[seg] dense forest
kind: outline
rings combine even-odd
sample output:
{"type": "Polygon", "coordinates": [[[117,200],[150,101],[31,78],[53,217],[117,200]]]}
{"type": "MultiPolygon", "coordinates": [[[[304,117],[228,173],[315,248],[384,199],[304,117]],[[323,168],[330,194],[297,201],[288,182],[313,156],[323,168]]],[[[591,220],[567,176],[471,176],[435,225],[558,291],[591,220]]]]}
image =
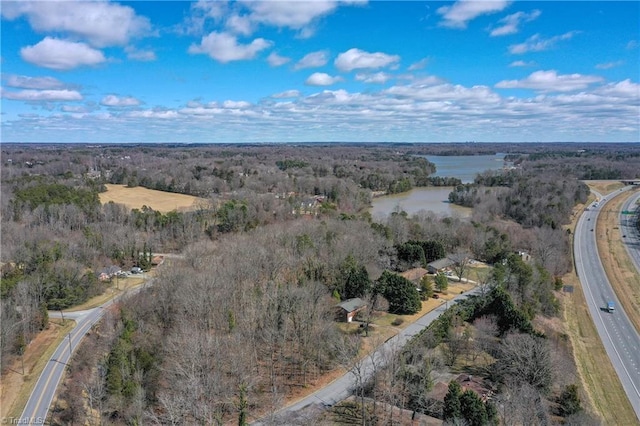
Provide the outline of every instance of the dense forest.
{"type": "Polygon", "coordinates": [[[514,424],[534,414],[538,425],[564,421],[571,425],[595,422],[580,406],[570,348],[539,319],[553,319],[559,311],[560,276],[571,269],[570,237],[564,229],[575,205],[586,201],[589,191],[581,179],[638,178],[640,148],[636,145],[432,144],[284,144],[280,145],[104,145],[44,146],[6,145],[2,147],[2,279],[2,370],[23,353],[27,344],[48,322],[48,311],[73,307],[104,291],[110,283],[97,279],[104,266],[151,268],[152,253],[178,253],[180,258],[156,270],[154,285],[125,300],[107,316],[93,337],[91,350],[78,350],[62,397],[68,405],[54,416],[60,424],[84,422],[93,415],[106,424],[218,424],[242,421],[275,411],[289,395],[337,368],[352,368],[369,332],[347,333],[335,324],[335,303],[356,296],[368,301],[368,314],[359,319],[367,325],[376,311],[402,315],[417,313],[426,294],[447,289],[438,275],[422,283],[422,292],[398,274],[445,256],[455,260],[462,278],[469,258],[494,266],[480,284],[487,290],[469,302],[455,306],[355,391],[359,397],[324,414],[359,424],[393,424],[393,406],[442,419],[453,424],[514,424]],[[368,212],[373,195],[402,192],[422,186],[452,186],[451,202],[474,207],[471,218],[443,217],[425,211],[411,216],[400,210],[375,223],[368,212]],[[198,196],[198,208],[160,212],[147,206],[135,210],[115,203],[101,204],[99,197],[109,183],[198,196]],[[511,170],[481,173],[467,186],[454,177],[434,178],[435,166],[422,155],[469,155],[506,152],[515,167],[511,170]],[[443,402],[431,397],[436,375],[452,370],[459,358],[484,360],[473,370],[493,396],[486,402],[451,385],[443,402]],[[525,263],[515,252],[529,252],[533,260],[525,263]],[[497,404],[510,407],[508,420],[497,404]]]}

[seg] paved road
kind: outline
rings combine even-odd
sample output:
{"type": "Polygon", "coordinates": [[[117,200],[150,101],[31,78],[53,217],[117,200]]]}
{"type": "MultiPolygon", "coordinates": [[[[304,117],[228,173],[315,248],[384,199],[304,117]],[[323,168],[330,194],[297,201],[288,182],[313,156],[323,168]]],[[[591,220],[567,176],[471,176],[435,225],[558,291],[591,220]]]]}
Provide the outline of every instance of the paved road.
{"type": "MultiPolygon", "coordinates": [[[[253,423],[253,425],[279,425],[286,424],[288,420],[295,418],[297,412],[313,404],[320,404],[324,406],[331,406],[350,396],[357,384],[357,376],[352,370],[329,384],[310,395],[280,410],[268,418],[264,418],[253,423]]],[[[371,355],[363,359],[359,366],[360,375],[364,378],[369,378],[375,370],[374,366],[379,366],[387,359],[386,355],[402,347],[414,336],[429,325],[445,311],[447,307],[456,301],[463,299],[472,294],[477,294],[482,290],[477,287],[464,294],[460,295],[438,308],[424,315],[404,329],[398,334],[388,340],[371,355]]]]}
{"type": "MultiPolygon", "coordinates": [[[[101,319],[109,306],[118,298],[111,300],[96,308],[82,311],[65,313],[65,319],[73,319],[77,322],[75,327],[60,344],[44,368],[19,419],[13,419],[11,424],[30,425],[41,425],[45,423],[49,408],[55,395],[57,387],[61,379],[72,354],[93,325],[101,319]]],[[[137,293],[144,286],[140,286],[122,294],[117,298],[137,293]]],[[[49,313],[53,317],[60,317],[59,311],[49,313]]]]}
{"type": "Polygon", "coordinates": [[[640,418],[640,337],[623,310],[609,282],[600,259],[597,248],[596,238],[605,238],[605,235],[597,235],[595,226],[600,210],[605,208],[611,196],[606,196],[601,199],[598,207],[590,206],[588,211],[581,215],[575,231],[574,242],[574,253],[577,272],[583,287],[589,311],[608,355],[639,420],[640,418]],[[615,311],[611,313],[606,310],[607,301],[613,301],[615,305],[615,311]]]}
{"type": "Polygon", "coordinates": [[[640,230],[635,226],[635,222],[640,214],[640,205],[637,204],[640,199],[640,191],[626,200],[621,209],[621,213],[619,218],[620,226],[620,232],[623,236],[623,242],[631,259],[635,265],[637,271],[640,273],[640,230]],[[633,214],[622,214],[623,210],[625,212],[633,212],[633,214]]]}

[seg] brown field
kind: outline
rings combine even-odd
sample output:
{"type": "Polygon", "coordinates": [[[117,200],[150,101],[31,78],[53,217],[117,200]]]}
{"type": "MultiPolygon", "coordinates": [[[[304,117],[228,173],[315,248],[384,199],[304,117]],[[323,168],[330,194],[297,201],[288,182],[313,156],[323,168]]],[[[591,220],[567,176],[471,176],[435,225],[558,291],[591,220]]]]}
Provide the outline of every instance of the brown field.
{"type": "Polygon", "coordinates": [[[181,194],[167,192],[147,189],[142,187],[129,188],[123,185],[106,184],[107,191],[99,194],[100,202],[104,204],[111,202],[124,205],[132,209],[136,208],[139,209],[146,205],[154,210],[165,213],[175,210],[182,211],[194,210],[198,205],[205,201],[197,197],[181,194]]]}
{"type": "MultiPolygon", "coordinates": [[[[589,313],[580,282],[574,271],[564,276],[563,283],[574,286],[574,292],[560,296],[563,303],[563,312],[567,326],[567,331],[574,349],[574,355],[583,389],[583,395],[592,409],[602,420],[606,424],[630,425],[639,424],[633,408],[627,398],[597,333],[592,318],[589,313]]],[[[608,243],[615,240],[606,238],[599,241],[599,249],[603,264],[608,272],[611,268],[615,259],[605,253],[609,252],[608,243]]],[[[599,181],[592,188],[605,195],[620,188],[613,181],[599,181]]],[[[617,215],[611,214],[605,214],[600,216],[597,226],[603,226],[605,230],[616,226],[617,215]]],[[[576,213],[570,227],[573,231],[580,213],[576,213]]],[[[581,212],[585,206],[580,205],[576,207],[576,212],[581,212]]],[[[615,205],[609,204],[610,211],[615,205]]],[[[612,282],[615,288],[619,285],[612,282]]],[[[617,204],[617,200],[610,202],[617,204]]]]}

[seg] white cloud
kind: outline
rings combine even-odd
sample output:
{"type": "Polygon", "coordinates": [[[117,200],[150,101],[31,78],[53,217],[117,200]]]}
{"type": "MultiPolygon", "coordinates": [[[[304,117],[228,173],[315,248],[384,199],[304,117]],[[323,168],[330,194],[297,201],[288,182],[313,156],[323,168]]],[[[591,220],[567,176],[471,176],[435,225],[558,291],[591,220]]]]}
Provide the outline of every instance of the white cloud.
{"type": "Polygon", "coordinates": [[[36,89],[40,90],[47,89],[59,89],[67,87],[69,86],[53,77],[32,77],[17,75],[9,75],[6,79],[6,86],[11,87],[29,89],[36,89]]]}
{"type": "Polygon", "coordinates": [[[236,34],[240,34],[246,36],[248,36],[252,34],[254,30],[254,26],[249,16],[245,15],[236,15],[234,14],[229,17],[226,22],[226,27],[232,32],[236,34]]]}
{"type": "Polygon", "coordinates": [[[516,61],[515,61],[509,64],[509,67],[529,67],[534,66],[537,64],[536,63],[532,61],[528,62],[520,60],[516,61]]]}
{"type": "Polygon", "coordinates": [[[202,38],[200,45],[192,44],[187,51],[192,54],[207,54],[213,59],[223,63],[239,60],[246,60],[254,58],[257,53],[271,46],[272,42],[259,38],[255,39],[249,44],[239,44],[236,37],[227,33],[211,32],[210,34],[202,38]]]}
{"type": "Polygon", "coordinates": [[[92,66],[105,62],[106,59],[101,51],[94,49],[83,43],[78,43],[47,37],[35,45],[22,48],[20,52],[22,59],[38,66],[59,70],[67,70],[86,65],[92,66]]]}
{"type": "Polygon", "coordinates": [[[304,84],[315,86],[326,86],[334,84],[338,82],[342,81],[342,78],[338,76],[331,76],[325,73],[321,73],[317,72],[308,77],[304,84]]]}
{"type": "Polygon", "coordinates": [[[361,81],[367,83],[375,83],[382,84],[387,82],[392,76],[388,74],[383,72],[377,72],[379,73],[368,74],[360,73],[356,74],[356,80],[361,81]]]}
{"type": "Polygon", "coordinates": [[[2,2],[2,16],[10,21],[25,15],[33,30],[40,32],[63,32],[85,40],[97,47],[103,47],[117,45],[126,45],[132,37],[148,35],[151,30],[150,21],[145,17],[137,16],[133,8],[114,3],[102,1],[32,1],[2,2]]]}
{"type": "Polygon", "coordinates": [[[596,94],[609,96],[619,98],[626,98],[631,100],[635,100],[636,105],[640,105],[640,84],[631,82],[629,79],[615,83],[610,83],[604,86],[599,88],[594,91],[596,94]]]}
{"type": "Polygon", "coordinates": [[[506,8],[510,3],[510,1],[498,0],[476,1],[478,0],[461,0],[450,6],[443,6],[437,9],[437,13],[442,15],[443,19],[440,23],[441,26],[452,28],[462,29],[466,28],[468,21],[472,20],[479,16],[498,12],[506,8]]]}
{"type": "Polygon", "coordinates": [[[63,112],[74,113],[87,113],[91,111],[90,109],[84,106],[64,105],[60,108],[63,112]]]}
{"type": "Polygon", "coordinates": [[[3,98],[12,100],[29,101],[75,101],[82,100],[82,95],[78,92],[74,90],[69,90],[65,89],[61,90],[24,90],[16,92],[10,92],[3,89],[1,93],[3,98]]]}
{"type": "Polygon", "coordinates": [[[414,71],[422,69],[424,69],[427,65],[429,61],[429,58],[424,58],[419,61],[410,65],[408,68],[409,71],[414,71]]]}
{"type": "Polygon", "coordinates": [[[288,90],[286,91],[274,94],[270,97],[278,99],[287,98],[295,98],[301,96],[301,95],[300,91],[296,90],[288,90]]]}
{"type": "Polygon", "coordinates": [[[597,69],[604,69],[602,70],[618,67],[624,65],[625,61],[619,60],[621,61],[618,61],[603,63],[598,64],[594,67],[597,69]]]}
{"type": "Polygon", "coordinates": [[[538,10],[533,10],[531,13],[519,12],[509,15],[499,21],[503,25],[499,27],[494,29],[490,33],[491,36],[502,36],[512,34],[519,32],[519,25],[523,22],[527,22],[532,21],[538,18],[542,13],[538,10]]]}
{"type": "Polygon", "coordinates": [[[140,105],[141,103],[139,100],[133,97],[119,97],[115,95],[107,95],[101,100],[100,104],[104,106],[113,107],[127,107],[140,105]]]}
{"type": "Polygon", "coordinates": [[[314,27],[319,19],[332,13],[341,5],[363,4],[367,1],[360,1],[356,2],[348,1],[319,0],[307,1],[259,1],[247,0],[240,2],[251,11],[248,14],[250,20],[255,23],[284,28],[288,28],[299,31],[298,35],[303,38],[307,38],[313,35],[315,31],[314,27]]]}
{"type": "Polygon", "coordinates": [[[628,42],[626,46],[626,49],[631,50],[638,48],[640,46],[640,42],[639,42],[636,40],[632,40],[628,42]]]}
{"type": "Polygon", "coordinates": [[[233,109],[245,109],[251,107],[252,103],[245,101],[237,101],[225,100],[222,105],[224,108],[233,109]]]}
{"type": "Polygon", "coordinates": [[[455,85],[447,83],[433,85],[429,84],[422,84],[400,85],[392,87],[382,92],[398,99],[410,99],[421,102],[444,102],[465,104],[469,105],[480,104],[488,104],[493,103],[499,100],[499,96],[486,86],[474,86],[469,88],[461,85],[455,85]]]}
{"type": "Polygon", "coordinates": [[[317,52],[312,52],[306,55],[296,63],[294,69],[298,70],[308,68],[315,68],[323,66],[328,62],[328,55],[326,51],[315,51],[317,52]]]}
{"type": "Polygon", "coordinates": [[[544,51],[554,46],[559,41],[570,39],[579,32],[575,31],[572,31],[561,35],[552,37],[548,39],[543,39],[538,33],[530,37],[523,43],[512,45],[509,48],[510,53],[515,54],[521,54],[533,51],[544,51]]]}
{"type": "Polygon", "coordinates": [[[398,63],[401,58],[397,55],[391,55],[380,52],[370,53],[356,48],[352,48],[345,52],[339,54],[334,63],[337,68],[342,71],[347,72],[357,69],[375,69],[384,67],[398,63]]]}
{"type": "Polygon", "coordinates": [[[554,70],[548,71],[537,71],[531,74],[527,78],[520,80],[504,80],[496,84],[495,87],[500,88],[521,88],[530,89],[547,92],[560,92],[580,90],[587,88],[591,84],[603,81],[602,77],[577,74],[560,75],[554,70]]]}
{"type": "Polygon", "coordinates": [[[139,111],[131,111],[125,114],[126,116],[134,118],[157,119],[172,119],[180,117],[177,111],[169,110],[141,110],[139,111]]]}
{"type": "Polygon", "coordinates": [[[276,52],[271,52],[267,58],[267,61],[270,65],[274,67],[278,67],[290,62],[290,58],[278,55],[276,52]]]}
{"type": "Polygon", "coordinates": [[[157,58],[155,53],[151,50],[139,50],[133,46],[126,46],[124,50],[127,54],[127,58],[132,60],[143,61],[155,61],[157,58]]]}

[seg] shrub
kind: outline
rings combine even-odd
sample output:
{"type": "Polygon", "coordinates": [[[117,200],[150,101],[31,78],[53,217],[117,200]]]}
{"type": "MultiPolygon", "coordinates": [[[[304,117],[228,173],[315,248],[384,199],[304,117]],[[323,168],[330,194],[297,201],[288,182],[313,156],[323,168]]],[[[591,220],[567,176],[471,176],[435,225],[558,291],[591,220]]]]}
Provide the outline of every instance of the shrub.
{"type": "Polygon", "coordinates": [[[404,319],[399,317],[398,317],[394,319],[391,324],[394,326],[398,326],[404,323],[404,319]]]}

